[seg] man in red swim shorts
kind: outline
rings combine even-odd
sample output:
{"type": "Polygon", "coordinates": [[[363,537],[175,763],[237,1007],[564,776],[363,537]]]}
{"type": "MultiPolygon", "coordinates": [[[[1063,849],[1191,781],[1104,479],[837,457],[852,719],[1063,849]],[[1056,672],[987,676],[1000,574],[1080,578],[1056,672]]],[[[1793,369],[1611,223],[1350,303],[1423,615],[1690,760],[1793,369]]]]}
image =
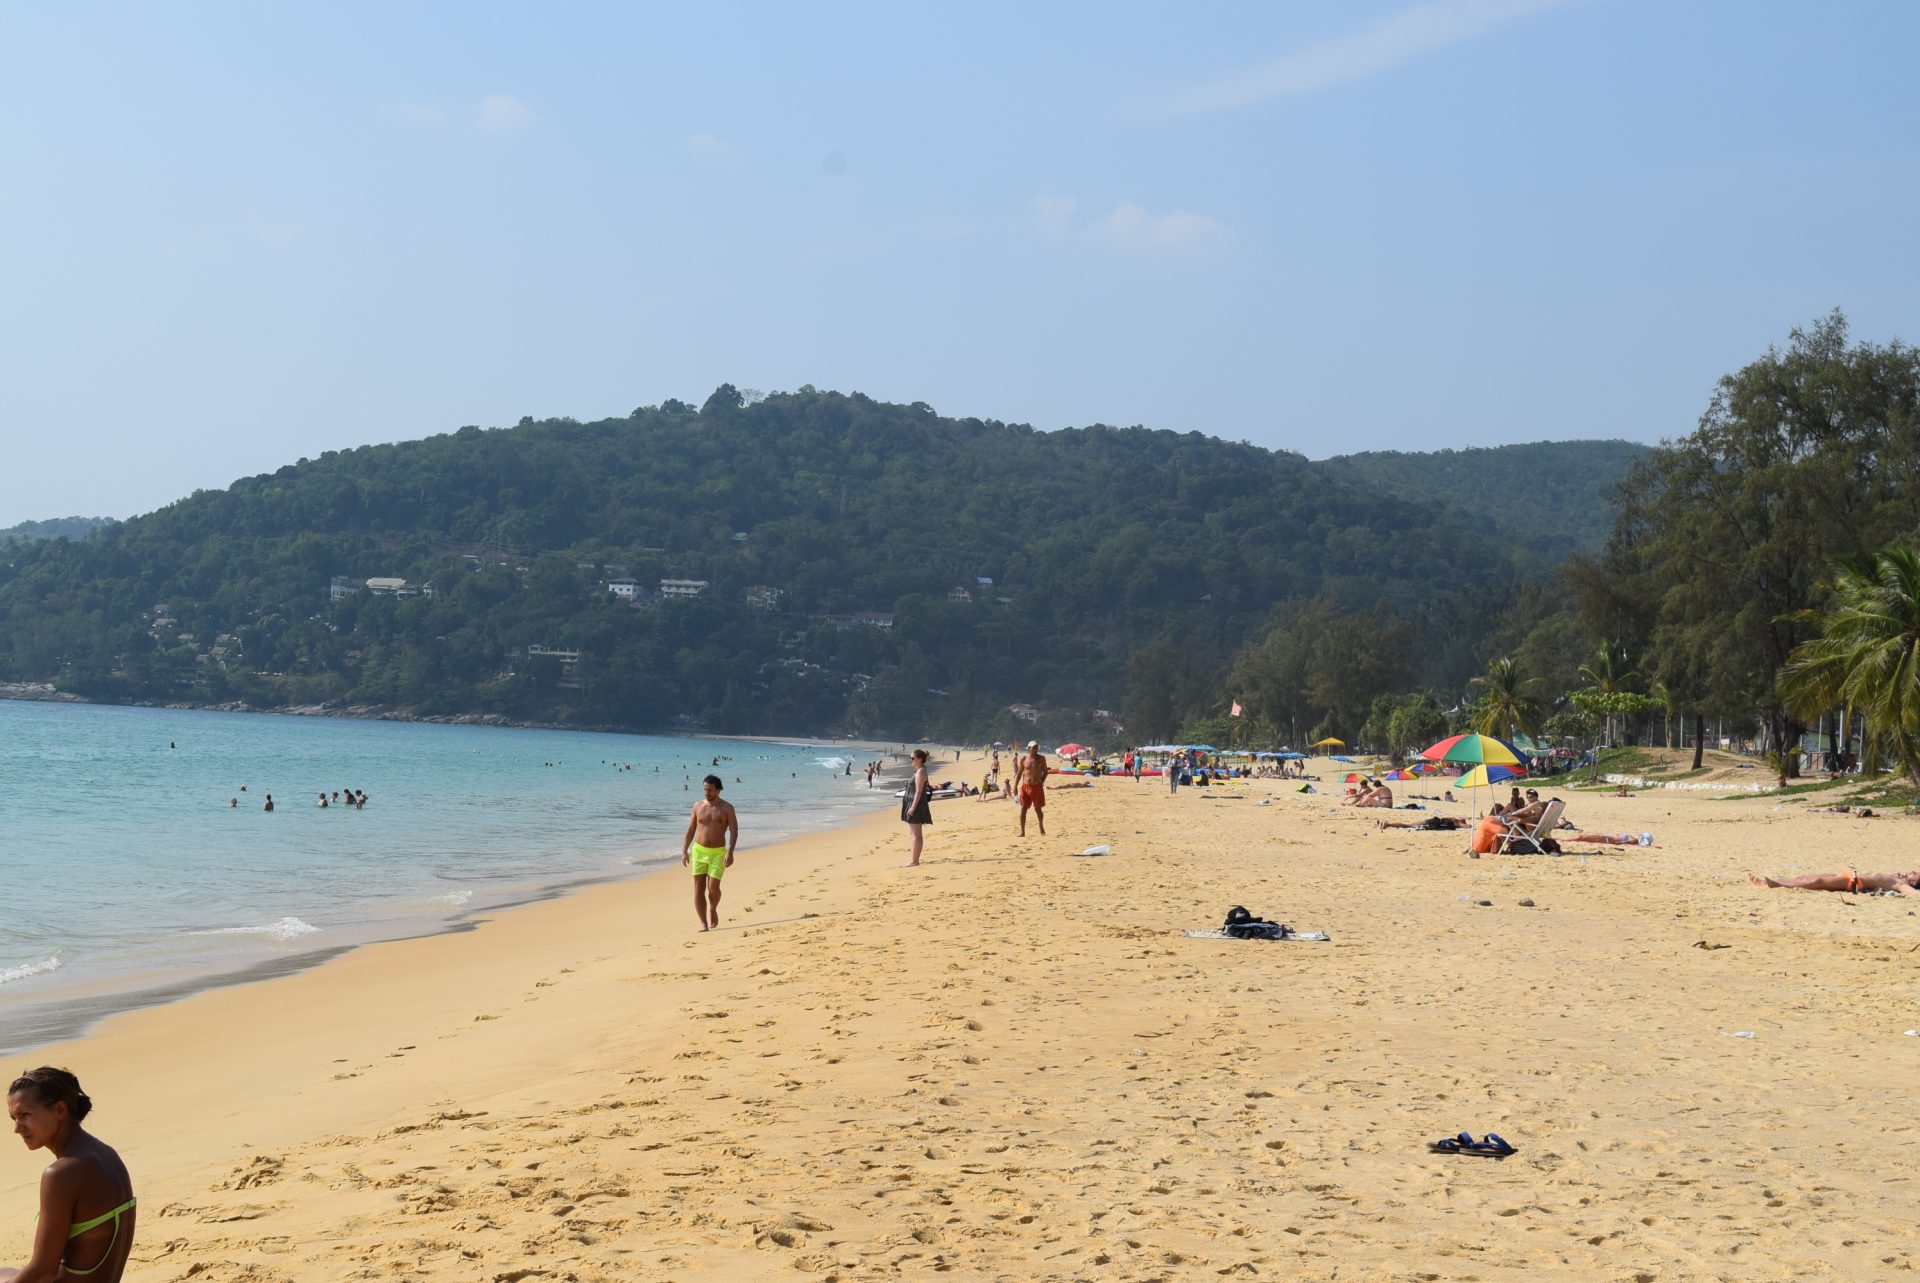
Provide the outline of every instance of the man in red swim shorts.
{"type": "Polygon", "coordinates": [[[1040,751],[1038,741],[1029,741],[1027,752],[1020,763],[1019,784],[1020,818],[1020,835],[1025,837],[1027,815],[1030,808],[1038,821],[1040,835],[1044,835],[1045,782],[1050,769],[1046,758],[1040,751]]]}

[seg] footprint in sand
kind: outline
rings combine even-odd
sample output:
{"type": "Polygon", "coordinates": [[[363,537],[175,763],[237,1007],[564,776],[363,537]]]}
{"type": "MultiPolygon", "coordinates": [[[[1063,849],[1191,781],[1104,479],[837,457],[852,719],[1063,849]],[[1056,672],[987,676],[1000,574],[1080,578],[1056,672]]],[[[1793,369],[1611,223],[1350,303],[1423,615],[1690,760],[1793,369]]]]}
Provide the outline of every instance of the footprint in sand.
{"type": "Polygon", "coordinates": [[[262,1186],[277,1182],[282,1177],[284,1164],[281,1158],[273,1156],[256,1156],[244,1167],[236,1168],[228,1180],[214,1186],[215,1190],[241,1189],[262,1186]]]}

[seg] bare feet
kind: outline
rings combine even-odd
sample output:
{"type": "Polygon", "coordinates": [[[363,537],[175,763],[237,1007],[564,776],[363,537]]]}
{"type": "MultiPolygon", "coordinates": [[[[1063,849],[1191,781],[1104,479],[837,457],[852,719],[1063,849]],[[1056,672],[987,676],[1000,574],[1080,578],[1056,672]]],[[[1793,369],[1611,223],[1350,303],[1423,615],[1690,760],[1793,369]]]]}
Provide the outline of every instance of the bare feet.
{"type": "Polygon", "coordinates": [[[1758,887],[1779,889],[1782,884],[1764,876],[1749,873],[1749,882],[1758,887]]]}
{"type": "Polygon", "coordinates": [[[920,862],[917,860],[911,860],[903,863],[902,867],[910,868],[915,867],[919,867],[920,862]]]}

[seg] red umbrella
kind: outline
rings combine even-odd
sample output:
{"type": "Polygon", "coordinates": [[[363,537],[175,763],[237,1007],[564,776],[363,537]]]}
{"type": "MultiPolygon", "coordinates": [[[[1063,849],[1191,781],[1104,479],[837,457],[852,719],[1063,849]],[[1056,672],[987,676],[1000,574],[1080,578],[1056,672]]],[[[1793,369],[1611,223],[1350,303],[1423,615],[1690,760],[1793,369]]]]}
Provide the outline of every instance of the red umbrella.
{"type": "Polygon", "coordinates": [[[1087,746],[1076,743],[1070,743],[1059,746],[1056,751],[1058,755],[1072,757],[1092,751],[1087,746]]]}

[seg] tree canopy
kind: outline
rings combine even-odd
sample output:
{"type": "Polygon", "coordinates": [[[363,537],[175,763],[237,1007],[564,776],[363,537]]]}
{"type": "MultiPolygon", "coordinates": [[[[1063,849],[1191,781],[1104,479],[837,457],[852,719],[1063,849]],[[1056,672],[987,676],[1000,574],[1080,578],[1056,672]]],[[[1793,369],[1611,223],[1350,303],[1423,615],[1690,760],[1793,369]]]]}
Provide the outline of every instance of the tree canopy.
{"type": "MultiPolygon", "coordinates": [[[[287,704],[367,704],[425,715],[479,714],[592,725],[969,736],[1008,732],[1009,704],[1078,712],[1145,707],[1143,725],[1189,719],[1205,674],[1215,693],[1235,651],[1262,633],[1278,603],[1314,603],[1326,625],[1310,645],[1306,701],[1274,696],[1274,725],[1326,710],[1363,720],[1379,684],[1411,680],[1448,690],[1474,671],[1488,603],[1511,598],[1526,561],[1510,539],[1442,503],[1342,478],[1334,466],[1200,435],[1100,426],[1051,432],[812,390],[759,397],[723,385],[698,408],[673,400],[605,421],[544,420],[322,454],[102,529],[83,541],[16,544],[0,554],[0,675],[46,681],[98,698],[287,704]],[[377,595],[364,587],[374,577],[401,579],[431,595],[377,595]],[[657,599],[662,579],[704,581],[696,597],[657,599]],[[608,589],[613,579],[633,580],[639,610],[608,589]],[[1156,711],[1151,687],[1167,681],[1177,700],[1156,711]]],[[[1593,462],[1592,487],[1619,476],[1610,450],[1593,462]]],[[[1507,456],[1491,451],[1479,466],[1499,472],[1507,456]]]]}

